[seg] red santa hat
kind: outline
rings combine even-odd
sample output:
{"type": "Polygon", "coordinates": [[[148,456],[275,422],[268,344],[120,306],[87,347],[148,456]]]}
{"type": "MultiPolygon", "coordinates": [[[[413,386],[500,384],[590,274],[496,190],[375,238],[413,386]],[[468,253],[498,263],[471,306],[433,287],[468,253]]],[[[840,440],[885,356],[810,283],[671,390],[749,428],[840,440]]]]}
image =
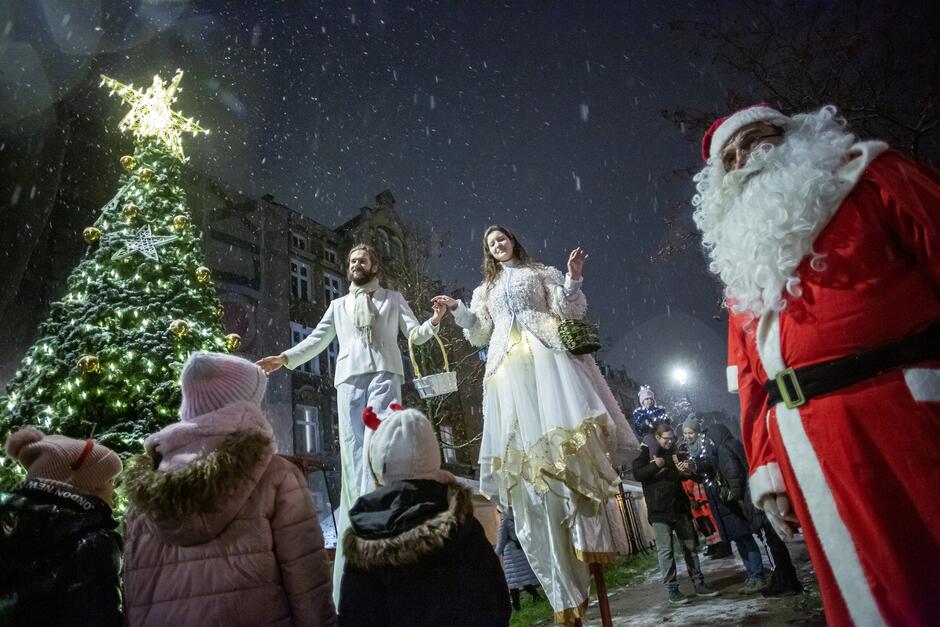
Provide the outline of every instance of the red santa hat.
{"type": "Polygon", "coordinates": [[[753,123],[762,122],[784,127],[789,123],[789,118],[766,103],[760,103],[743,109],[715,121],[706,132],[702,141],[702,156],[705,161],[712,160],[717,161],[722,150],[730,138],[743,127],[753,123]]]}

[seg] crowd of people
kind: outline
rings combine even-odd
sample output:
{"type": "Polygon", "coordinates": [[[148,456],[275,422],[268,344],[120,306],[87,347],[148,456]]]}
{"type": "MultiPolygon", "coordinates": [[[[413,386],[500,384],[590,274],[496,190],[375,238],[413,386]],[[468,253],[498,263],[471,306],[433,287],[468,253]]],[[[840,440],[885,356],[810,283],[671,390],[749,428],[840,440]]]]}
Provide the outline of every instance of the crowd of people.
{"type": "Polygon", "coordinates": [[[693,418],[675,426],[645,387],[631,429],[592,357],[577,348],[561,324],[585,318],[584,249],[572,249],[565,273],[533,260],[510,229],[492,225],[483,237],[483,279],[468,304],[443,294],[432,299],[433,316],[420,324],[401,294],[380,286],[380,260],[366,244],[354,247],[349,256],[350,294],[333,301],[313,333],[300,344],[255,363],[224,354],[193,353],[182,370],[180,420],[145,439],[144,452],[123,463],[103,445],[24,428],[8,436],[5,453],[27,468],[27,483],[0,496],[4,568],[0,570],[0,610],[8,624],[506,625],[522,590],[543,591],[560,624],[578,624],[586,611],[592,573],[627,548],[614,499],[620,479],[609,457],[622,446],[639,448],[632,470],[643,489],[667,598],[674,604],[688,603],[679,586],[674,547],[679,546],[696,596],[716,596],[700,569],[699,533],[715,547],[735,547],[743,564],[743,593],[796,594],[803,589],[784,541],[802,529],[830,625],[928,625],[940,611],[940,505],[931,492],[940,464],[940,451],[909,444],[926,441],[940,423],[940,236],[940,176],[875,142],[858,141],[831,107],[792,117],[760,104],[716,121],[705,137],[693,214],[713,271],[724,284],[729,318],[729,389],[741,398],[741,442],[723,424],[704,426],[693,418]],[[433,338],[449,313],[473,346],[486,347],[479,491],[503,512],[498,542],[493,547],[474,515],[470,491],[441,467],[440,445],[426,417],[399,405],[404,377],[398,334],[422,343],[433,338]],[[336,372],[342,476],[339,537],[332,573],[306,480],[298,468],[277,455],[273,431],[260,406],[269,372],[296,367],[325,350],[336,337],[340,343],[336,372]],[[129,507],[121,535],[112,513],[113,481],[120,474],[129,507]],[[757,542],[767,544],[775,567],[768,577],[757,542]]]}

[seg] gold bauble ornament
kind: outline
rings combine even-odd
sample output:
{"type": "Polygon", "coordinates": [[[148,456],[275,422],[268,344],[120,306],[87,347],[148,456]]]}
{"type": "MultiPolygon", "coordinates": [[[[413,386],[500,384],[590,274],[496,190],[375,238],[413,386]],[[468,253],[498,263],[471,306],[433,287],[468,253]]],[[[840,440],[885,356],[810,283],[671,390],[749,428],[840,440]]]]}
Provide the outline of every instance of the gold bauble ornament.
{"type": "Polygon", "coordinates": [[[87,244],[91,244],[98,241],[101,235],[101,231],[96,227],[90,226],[83,229],[83,237],[87,244]]]}
{"type": "Polygon", "coordinates": [[[196,269],[195,274],[197,281],[201,283],[205,283],[210,280],[211,276],[211,270],[205,266],[201,266],[196,269]]]}
{"type": "Polygon", "coordinates": [[[136,219],[140,214],[139,208],[136,204],[132,203],[128,203],[124,205],[122,212],[125,219],[129,221],[136,219]]]}
{"type": "Polygon", "coordinates": [[[189,330],[189,326],[187,322],[183,320],[177,319],[171,322],[168,328],[169,332],[179,339],[186,336],[189,330]]]}
{"type": "Polygon", "coordinates": [[[153,178],[154,174],[153,170],[149,168],[142,168],[139,173],[139,176],[142,181],[147,182],[153,178]]]}
{"type": "Polygon", "coordinates": [[[226,348],[230,351],[236,351],[240,347],[241,343],[241,338],[239,334],[235,333],[227,334],[224,339],[226,348]]]}
{"type": "Polygon", "coordinates": [[[184,215],[176,215],[173,219],[173,225],[176,230],[184,230],[190,226],[191,222],[188,216],[184,215]]]}
{"type": "Polygon", "coordinates": [[[225,314],[225,310],[223,306],[218,304],[215,308],[215,312],[218,319],[221,320],[223,319],[225,314]]]}
{"type": "Polygon", "coordinates": [[[91,374],[99,372],[101,368],[99,358],[94,355],[85,355],[78,360],[77,367],[79,372],[83,374],[91,374]]]}
{"type": "Polygon", "coordinates": [[[120,162],[122,166],[126,171],[131,172],[137,168],[137,161],[133,156],[129,155],[125,155],[120,158],[120,162]]]}

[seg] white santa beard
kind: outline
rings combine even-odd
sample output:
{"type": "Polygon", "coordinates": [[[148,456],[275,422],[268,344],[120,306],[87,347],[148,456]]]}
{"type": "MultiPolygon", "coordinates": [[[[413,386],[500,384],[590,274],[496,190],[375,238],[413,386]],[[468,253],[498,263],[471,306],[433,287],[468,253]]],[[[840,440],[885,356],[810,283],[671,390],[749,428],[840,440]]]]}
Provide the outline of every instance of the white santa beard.
{"type": "MultiPolygon", "coordinates": [[[[703,244],[710,260],[709,269],[721,278],[735,313],[750,312],[758,317],[770,310],[780,311],[785,307],[784,291],[794,297],[801,297],[797,267],[807,255],[814,254],[812,243],[844,199],[847,183],[836,174],[857,139],[845,131],[833,108],[827,107],[815,113],[795,116],[782,144],[753,152],[744,168],[725,174],[720,164],[711,163],[696,176],[698,194],[693,198],[694,220],[703,235],[703,244]]],[[[821,270],[823,266],[821,256],[812,261],[814,269],[821,270]]]]}

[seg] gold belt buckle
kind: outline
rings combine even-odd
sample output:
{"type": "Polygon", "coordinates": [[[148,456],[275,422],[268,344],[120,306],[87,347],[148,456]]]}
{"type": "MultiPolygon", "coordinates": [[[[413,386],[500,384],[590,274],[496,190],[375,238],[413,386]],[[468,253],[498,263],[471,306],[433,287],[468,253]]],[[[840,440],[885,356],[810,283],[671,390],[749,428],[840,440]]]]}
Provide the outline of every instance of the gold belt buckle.
{"type": "Polygon", "coordinates": [[[793,369],[794,368],[787,368],[778,374],[775,378],[776,383],[782,399],[785,405],[789,410],[800,406],[806,404],[806,399],[793,369]],[[787,385],[788,381],[793,388],[794,396],[791,396],[790,391],[787,385]]]}

